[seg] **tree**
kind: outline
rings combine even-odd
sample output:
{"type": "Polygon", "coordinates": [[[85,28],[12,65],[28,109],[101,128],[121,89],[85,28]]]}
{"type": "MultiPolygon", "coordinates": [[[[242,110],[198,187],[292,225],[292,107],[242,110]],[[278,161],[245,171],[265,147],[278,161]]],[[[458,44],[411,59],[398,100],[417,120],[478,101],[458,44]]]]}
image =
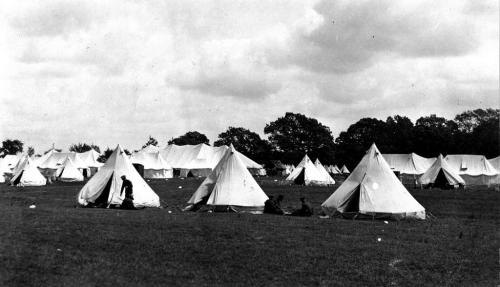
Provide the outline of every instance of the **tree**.
{"type": "Polygon", "coordinates": [[[174,138],[169,141],[168,140],[168,144],[184,145],[195,145],[203,143],[209,145],[209,139],[206,137],[207,136],[196,131],[191,131],[177,138],[174,138]]]}
{"type": "Polygon", "coordinates": [[[154,138],[151,136],[149,136],[149,138],[147,142],[141,147],[144,148],[150,145],[153,146],[158,146],[158,141],[154,138]]]}
{"type": "Polygon", "coordinates": [[[499,137],[500,139],[500,130],[499,117],[495,118],[491,118],[487,120],[483,121],[476,127],[474,129],[471,134],[471,138],[475,140],[472,141],[472,153],[484,155],[488,158],[492,158],[498,156],[500,152],[499,150],[500,144],[499,137]]]}
{"type": "Polygon", "coordinates": [[[100,148],[94,144],[78,143],[79,144],[74,144],[69,147],[69,151],[73,152],[82,153],[90,150],[93,149],[100,153],[100,148]]]}
{"type": "Polygon", "coordinates": [[[226,131],[219,134],[218,139],[214,142],[214,146],[220,146],[225,145],[229,146],[231,144],[240,152],[249,157],[257,161],[262,162],[269,159],[271,150],[270,144],[265,140],[261,139],[258,134],[247,129],[240,127],[229,127],[226,131]]]}
{"type": "Polygon", "coordinates": [[[387,124],[380,120],[373,118],[363,118],[353,124],[345,131],[340,133],[336,141],[337,147],[337,151],[336,155],[337,159],[337,164],[345,164],[348,168],[352,170],[362,158],[372,143],[376,143],[380,151],[384,152],[390,148],[390,144],[388,143],[387,124]]]}
{"type": "Polygon", "coordinates": [[[458,132],[458,125],[453,121],[448,120],[442,117],[438,117],[434,114],[429,116],[420,118],[416,121],[414,135],[415,147],[413,152],[425,157],[434,157],[441,153],[441,154],[460,153],[464,152],[458,149],[455,143],[455,139],[458,132]]]}
{"type": "Polygon", "coordinates": [[[7,139],[2,142],[2,146],[0,149],[0,153],[4,155],[10,154],[14,155],[18,153],[23,151],[23,147],[24,143],[22,141],[15,139],[16,140],[7,139]]]}
{"type": "Polygon", "coordinates": [[[112,150],[108,147],[107,147],[102,154],[98,157],[98,161],[102,163],[105,163],[109,157],[110,157],[113,152],[113,150],[112,150]]]}
{"type": "Polygon", "coordinates": [[[500,109],[492,109],[490,108],[485,110],[481,109],[478,109],[470,111],[469,110],[455,116],[455,121],[458,127],[461,132],[472,133],[473,130],[481,124],[487,122],[492,119],[498,119],[500,111],[500,109]]]}
{"type": "Polygon", "coordinates": [[[35,149],[31,146],[29,146],[27,152],[29,157],[33,156],[35,153],[35,149]]]}
{"type": "Polygon", "coordinates": [[[306,153],[313,159],[318,157],[324,164],[333,162],[335,155],[335,150],[334,139],[330,129],[313,118],[309,118],[302,114],[287,112],[284,117],[281,117],[265,126],[264,132],[269,135],[269,140],[273,149],[278,157],[285,163],[290,163],[297,164],[306,153]]]}
{"type": "Polygon", "coordinates": [[[414,126],[410,119],[406,117],[397,115],[393,117],[388,117],[386,121],[386,129],[385,136],[387,136],[384,149],[384,153],[409,153],[413,152],[413,148],[414,126]]]}

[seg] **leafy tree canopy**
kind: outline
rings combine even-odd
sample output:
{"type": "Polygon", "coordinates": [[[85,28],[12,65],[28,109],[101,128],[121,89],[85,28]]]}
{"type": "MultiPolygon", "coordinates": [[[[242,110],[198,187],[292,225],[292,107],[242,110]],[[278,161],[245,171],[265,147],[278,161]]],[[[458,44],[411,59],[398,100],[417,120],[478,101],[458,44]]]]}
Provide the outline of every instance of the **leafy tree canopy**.
{"type": "Polygon", "coordinates": [[[168,143],[169,144],[184,145],[195,145],[203,143],[209,145],[209,139],[206,137],[207,136],[196,131],[190,131],[183,135],[176,138],[171,139],[168,143]]]}
{"type": "Polygon", "coordinates": [[[20,152],[23,152],[23,147],[24,143],[21,141],[16,139],[12,140],[11,139],[7,139],[2,142],[2,146],[0,149],[0,154],[6,155],[9,154],[14,155],[20,152]]]}
{"type": "Polygon", "coordinates": [[[141,147],[144,148],[150,145],[153,146],[158,146],[158,141],[154,138],[151,136],[149,136],[149,138],[146,143],[141,147]]]}
{"type": "Polygon", "coordinates": [[[100,149],[97,145],[91,144],[90,145],[85,143],[77,143],[79,144],[74,144],[69,147],[69,151],[73,152],[82,153],[90,150],[93,149],[99,153],[100,153],[100,149]]]}

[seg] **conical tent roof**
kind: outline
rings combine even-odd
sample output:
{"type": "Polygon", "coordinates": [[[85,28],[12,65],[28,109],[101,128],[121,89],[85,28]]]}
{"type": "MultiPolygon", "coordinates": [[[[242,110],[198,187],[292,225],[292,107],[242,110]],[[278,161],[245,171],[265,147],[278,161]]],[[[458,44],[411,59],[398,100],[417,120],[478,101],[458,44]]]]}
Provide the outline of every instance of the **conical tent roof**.
{"type": "Polygon", "coordinates": [[[99,168],[99,167],[103,166],[103,163],[99,162],[98,159],[100,155],[98,152],[93,149],[90,150],[82,153],[79,153],[79,156],[84,163],[89,167],[99,168]]]}
{"type": "Polygon", "coordinates": [[[335,165],[332,167],[332,171],[330,171],[334,174],[340,174],[341,172],[337,165],[335,165]]]}
{"type": "Polygon", "coordinates": [[[322,180],[326,182],[329,184],[335,184],[335,182],[334,180],[327,171],[319,160],[317,158],[314,164],[317,169],[318,169],[319,173],[323,176],[324,180],[322,180]]]}
{"type": "Polygon", "coordinates": [[[345,174],[350,173],[350,172],[346,166],[344,164],[340,170],[340,172],[345,174]]]}
{"type": "Polygon", "coordinates": [[[41,186],[46,184],[46,180],[29,157],[24,160],[16,174],[15,173],[10,182],[10,183],[14,185],[25,186],[41,186]]]}
{"type": "Polygon", "coordinates": [[[83,181],[84,179],[83,175],[82,174],[76,167],[70,157],[67,157],[60,168],[57,173],[58,175],[58,179],[65,182],[72,182],[83,181]]]}
{"type": "Polygon", "coordinates": [[[373,144],[347,179],[342,184],[322,205],[324,211],[330,213],[337,211],[341,213],[348,213],[352,212],[366,215],[395,218],[410,218],[425,219],[425,210],[412,196],[393,173],[376,146],[373,144]]]}
{"type": "Polygon", "coordinates": [[[133,186],[134,205],[137,207],[145,206],[146,207],[160,207],[160,201],[158,196],[143,179],[133,166],[119,144],[107,161],[91,179],[87,183],[80,191],[77,198],[79,204],[84,205],[91,203],[95,203],[98,199],[103,201],[108,204],[121,204],[124,198],[124,194],[120,195],[120,191],[122,184],[121,176],[124,175],[132,182],[133,186]]]}
{"type": "Polygon", "coordinates": [[[229,207],[236,211],[242,210],[255,211],[262,211],[265,202],[268,198],[247,169],[238,152],[231,145],[217,165],[207,178],[201,184],[189,200],[187,204],[194,205],[206,200],[206,205],[215,207],[220,206],[229,207]]]}
{"type": "Polygon", "coordinates": [[[436,161],[433,164],[418,180],[420,184],[427,184],[434,183],[440,171],[442,171],[446,179],[450,185],[459,185],[457,184],[465,185],[464,181],[460,175],[454,171],[444,159],[442,155],[440,154],[436,161]]]}
{"type": "Polygon", "coordinates": [[[331,182],[326,181],[326,180],[306,154],[302,160],[292,172],[285,180],[292,181],[296,181],[298,180],[306,185],[315,184],[321,185],[332,184],[331,182]]]}

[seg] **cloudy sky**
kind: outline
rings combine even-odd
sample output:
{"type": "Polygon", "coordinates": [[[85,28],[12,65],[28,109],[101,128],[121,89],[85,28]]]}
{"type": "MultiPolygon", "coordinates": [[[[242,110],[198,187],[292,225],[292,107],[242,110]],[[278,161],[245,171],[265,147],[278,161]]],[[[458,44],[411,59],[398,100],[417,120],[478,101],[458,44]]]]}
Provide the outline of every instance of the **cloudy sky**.
{"type": "Polygon", "coordinates": [[[450,118],[465,109],[499,107],[499,1],[413,1],[317,1],[305,0],[233,1],[126,1],[122,0],[100,1],[7,1],[0,2],[0,139],[19,138],[39,152],[48,149],[52,143],[66,150],[71,143],[92,142],[102,147],[121,144],[130,149],[138,149],[151,134],[163,145],[169,139],[193,130],[205,133],[212,142],[229,126],[243,126],[262,135],[264,126],[288,111],[303,113],[330,127],[335,135],[363,117],[385,118],[397,114],[409,116],[414,122],[420,116],[433,113],[450,118]]]}

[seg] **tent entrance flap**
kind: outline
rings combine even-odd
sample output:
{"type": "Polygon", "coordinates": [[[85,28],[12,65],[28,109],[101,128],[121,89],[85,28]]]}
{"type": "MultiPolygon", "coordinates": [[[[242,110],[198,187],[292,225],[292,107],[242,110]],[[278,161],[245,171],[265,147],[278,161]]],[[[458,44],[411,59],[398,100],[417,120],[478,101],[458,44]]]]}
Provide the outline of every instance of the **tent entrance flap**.
{"type": "Polygon", "coordinates": [[[112,173],[105,187],[102,192],[96,200],[95,199],[94,205],[99,206],[108,204],[108,200],[114,174],[112,173]]]}
{"type": "Polygon", "coordinates": [[[16,186],[15,185],[19,184],[24,172],[25,171],[21,171],[21,172],[17,178],[16,178],[12,184],[12,185],[16,186]]]}
{"type": "Polygon", "coordinates": [[[305,183],[305,168],[303,168],[299,175],[295,178],[294,183],[300,185],[305,183]]]}
{"type": "Polygon", "coordinates": [[[444,173],[443,169],[441,169],[438,174],[433,185],[433,187],[445,188],[450,186],[447,179],[444,173]]]}
{"type": "Polygon", "coordinates": [[[346,203],[346,206],[344,212],[359,212],[359,206],[360,190],[360,186],[358,185],[355,190],[349,198],[346,203]]]}

